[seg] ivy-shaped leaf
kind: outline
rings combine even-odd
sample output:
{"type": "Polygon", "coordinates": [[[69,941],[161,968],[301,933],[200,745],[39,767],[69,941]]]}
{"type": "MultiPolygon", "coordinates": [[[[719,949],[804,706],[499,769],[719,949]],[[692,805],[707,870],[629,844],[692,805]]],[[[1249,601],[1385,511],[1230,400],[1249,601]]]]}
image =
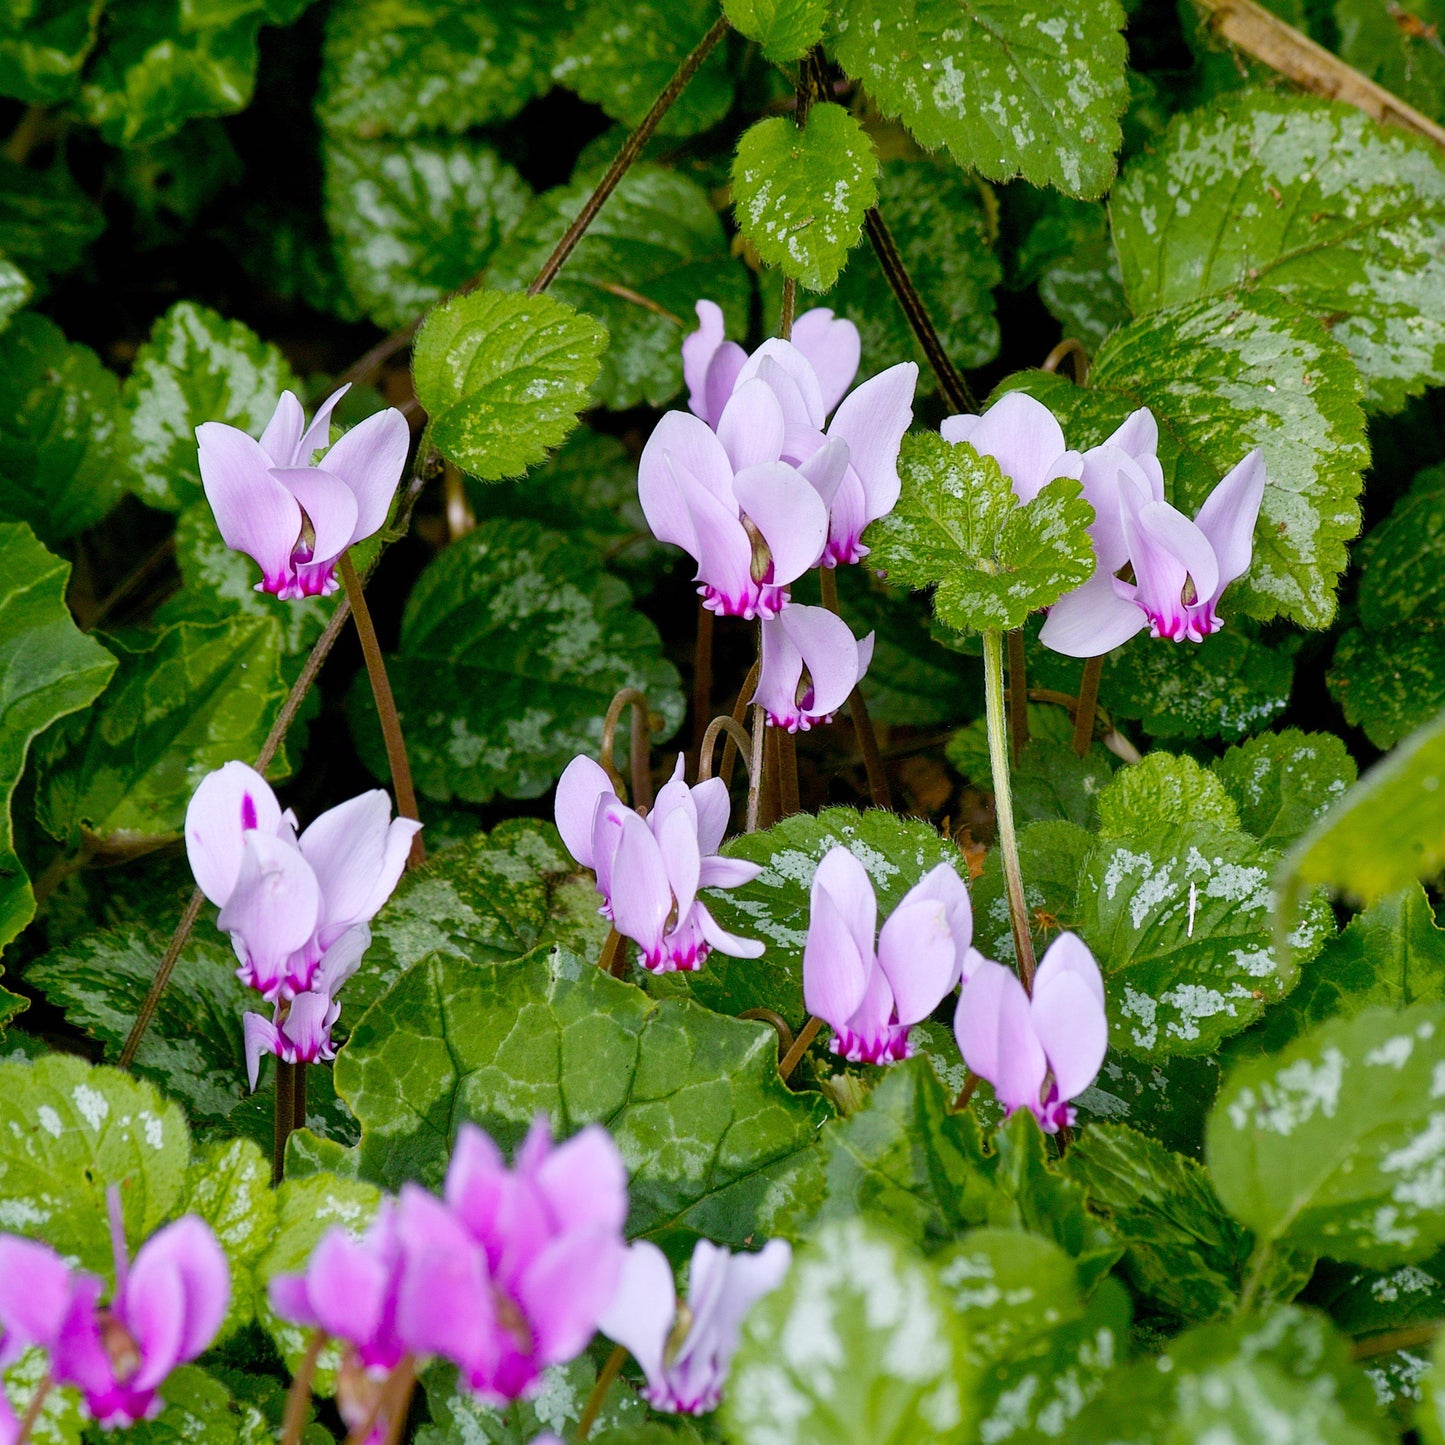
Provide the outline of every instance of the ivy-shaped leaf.
{"type": "MultiPolygon", "coordinates": [[[[730,335],[747,333],[751,288],[746,268],[731,255],[721,222],[706,191],[691,178],[660,166],[634,165],[606,202],[547,293],[594,317],[606,327],[608,340],[593,393],[603,405],[620,410],[643,402],[660,407],[676,396],[682,385],[681,343],[697,325],[694,304],[702,296],[721,305],[730,335]]],[[[566,185],[537,196],[493,258],[488,273],[489,285],[519,290],[530,283],[591,194],[600,173],[587,170],[566,185]]]]}
{"type": "Polygon", "coordinates": [[[483,271],[497,247],[522,216],[531,192],[519,173],[490,147],[471,139],[362,139],[339,133],[328,137],[325,146],[325,209],[341,275],[366,314],[382,328],[400,328],[483,271]]]}
{"type": "Polygon", "coordinates": [[[438,1183],[457,1129],[470,1118],[506,1147],[518,1142],[538,1112],[548,1112],[560,1136],[596,1120],[605,1121],[630,1169],[630,1231],[682,1250],[701,1235],[736,1248],[772,1233],[782,1211],[818,1188],[816,1133],[831,1111],[818,1095],[792,1094],[777,1078],[777,1037],[769,1025],[723,1018],[686,1001],[653,1001],[641,990],[608,977],[590,961],[553,948],[507,964],[481,964],[436,953],[411,968],[363,1018],[336,1062],[336,1088],[362,1123],[362,1170],[393,1185],[405,1177],[438,1183]]]}
{"type": "Polygon", "coordinates": [[[995,459],[978,454],[967,442],[952,444],[933,432],[906,436],[900,457],[901,496],[892,513],[867,529],[873,566],[885,571],[891,581],[919,589],[934,585],[933,604],[939,620],[958,631],[979,631],[1020,627],[1030,612],[1049,605],[1088,579],[1095,564],[1087,529],[1094,517],[1077,481],[1062,478],[1049,482],[1030,503],[1021,504],[995,459]]]}
{"type": "Polygon", "coordinates": [[[1237,806],[1242,826],[1262,842],[1277,849],[1289,846],[1357,781],[1357,769],[1342,740],[1328,732],[1307,733],[1292,728],[1276,733],[1265,733],[1229,750],[1211,765],[1237,806]]]}
{"type": "Polygon", "coordinates": [[[1237,297],[1201,300],[1161,309],[1114,332],[1100,349],[1084,389],[1055,374],[1025,373],[1008,383],[1024,386],[1059,415],[1071,446],[1084,449],[1101,441],[1135,408],[1148,405],[1161,425],[1160,452],[1171,502],[1192,517],[1221,477],[1255,446],[1263,447],[1268,478],[1255,535],[1251,569],[1227,591],[1223,608],[1265,620],[1281,614],[1307,627],[1325,627],[1335,614],[1334,584],[1347,563],[1346,544],[1359,530],[1361,473],[1368,459],[1358,373],[1343,346],[1314,318],[1274,291],[1262,290],[1237,297]]]}
{"type": "MultiPolygon", "coordinates": [[[[653,623],[633,608],[625,584],[601,571],[590,548],[528,521],[486,521],[430,564],[408,597],[398,654],[388,659],[417,786],[431,798],[485,802],[495,795],[535,798],[545,792],[577,753],[596,751],[608,703],[622,687],[640,687],[663,722],[658,738],[670,737],[683,718],[677,671],[664,659],[653,623]]],[[[364,678],[357,678],[349,711],[360,751],[379,778],[387,776],[380,731],[364,678]]]]}
{"type": "Polygon", "coordinates": [[[139,349],[122,393],[130,415],[132,488],[146,504],[172,511],[202,497],[195,428],[206,421],[222,421],[259,438],[284,389],[301,390],[282,354],[247,328],[191,301],[180,302],[170,308],[156,323],[147,342],[139,349]]]}
{"type": "Polygon", "coordinates": [[[1217,1193],[1231,1213],[1254,1231],[1264,1247],[1282,1245],[1381,1268],[1425,1257],[1445,1240],[1445,1107],[1441,1103],[1441,1041],[1445,1036],[1445,1007],[1437,1003],[1397,1011],[1377,1009],[1316,1027],[1278,1053],[1244,1063],[1230,1074],[1210,1116],[1206,1154],[1217,1193]]]}
{"type": "Polygon", "coordinates": [[[416,392],[431,419],[430,432],[435,444],[460,467],[485,481],[522,474],[565,438],[588,401],[588,390],[597,378],[607,334],[597,322],[545,294],[532,297],[482,289],[454,299],[431,310],[417,337],[412,358],[416,392]]]}
{"type": "MultiPolygon", "coordinates": [[[[103,691],[116,667],[114,658],[96,641],[79,633],[63,601],[71,567],[45,550],[25,525],[0,523],[0,949],[10,942],[34,915],[34,901],[27,875],[12,848],[11,801],[33,739],[60,718],[86,707],[103,691]]],[[[0,1014],[10,1017],[15,1012],[0,993],[0,1014]]]]}
{"type": "Polygon", "coordinates": [[[779,65],[799,58],[820,41],[829,10],[829,0],[724,0],[723,9],[732,25],[743,34],[760,45],[769,60],[779,65]]]}
{"type": "Polygon", "coordinates": [[[832,286],[861,235],[865,213],[876,202],[878,162],[872,143],[857,120],[838,104],[820,103],[809,109],[806,126],[800,129],[790,117],[772,117],[757,122],[740,138],[732,171],[732,195],[739,228],[763,261],[814,291],[826,291],[832,286]]]}
{"type": "Polygon", "coordinates": [[[884,113],[901,119],[925,148],[945,146],[958,164],[999,182],[1020,175],[1036,186],[1051,185],[1073,196],[1097,197],[1110,186],[1121,141],[1118,119],[1127,102],[1123,8],[1114,0],[1086,0],[1061,11],[1018,0],[978,7],[935,5],[923,0],[840,0],[835,20],[837,56],[848,73],[862,82],[884,113]]]}
{"type": "Polygon", "coordinates": [[[1284,293],[1330,325],[1332,335],[1349,350],[1366,381],[1368,405],[1397,412],[1409,396],[1445,380],[1445,163],[1433,142],[1382,126],[1348,104],[1272,91],[1249,91],[1175,118],[1160,144],[1129,167],[1110,196],[1111,213],[1128,298],[1136,314],[1218,293],[1268,287],[1284,293]]]}

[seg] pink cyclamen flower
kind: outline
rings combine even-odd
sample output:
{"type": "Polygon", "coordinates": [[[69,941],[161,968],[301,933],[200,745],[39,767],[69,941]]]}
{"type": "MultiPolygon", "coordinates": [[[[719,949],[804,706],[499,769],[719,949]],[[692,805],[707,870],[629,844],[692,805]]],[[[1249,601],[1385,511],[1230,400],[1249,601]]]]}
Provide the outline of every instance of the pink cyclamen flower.
{"type": "Polygon", "coordinates": [[[109,1304],[99,1304],[105,1286],[100,1277],[72,1268],[44,1243],[0,1234],[0,1369],[33,1345],[47,1351],[51,1382],[79,1389],[91,1416],[104,1427],[126,1426],[157,1416],[163,1407],[160,1388],[175,1366],[195,1360],[211,1345],[225,1317],[230,1297],[230,1273],[226,1258],[209,1226],[195,1216],[186,1216],[161,1229],[143,1245],[132,1263],[128,1256],[117,1189],[107,1190],[117,1282],[109,1304]]]}
{"type": "Polygon", "coordinates": [[[793,604],[776,617],[762,621],[760,668],[753,701],[764,707],[769,724],[793,732],[809,730],[814,723],[828,723],[867,670],[873,653],[874,633],[856,641],[848,625],[826,608],[793,604]]]}
{"type": "MultiPolygon", "coordinates": [[[[1040,635],[1042,643],[1066,656],[1089,657],[1107,653],[1147,627],[1154,638],[1198,642],[1222,627],[1217,608],[1225,588],[1248,569],[1252,556],[1253,534],[1267,478],[1262,452],[1254,449],[1215,486],[1192,522],[1164,499],[1162,471],[1151,449],[1142,455],[1111,440],[1089,456],[1085,490],[1098,518],[1092,531],[1097,560],[1093,577],[1054,603],[1040,635]],[[1131,581],[1114,575],[1127,563],[1133,569],[1131,581]]],[[[1136,423],[1136,432],[1158,435],[1147,412],[1148,424],[1136,423]]],[[[1121,433],[1141,415],[1137,413],[1119,429],[1121,433]]]]}
{"type": "Polygon", "coordinates": [[[685,1312],[676,1297],[672,1269],[659,1247],[642,1240],[630,1245],[617,1294],[599,1322],[603,1332],[632,1352],[648,1380],[642,1396],[656,1409],[667,1413],[700,1414],[716,1409],[740,1338],[742,1323],[757,1301],[780,1286],[792,1259],[788,1243],[774,1239],[757,1253],[734,1253],[701,1239],[693,1249],[685,1312]]]}
{"type": "MultiPolygon", "coordinates": [[[[626,1256],[623,1228],[628,1208],[626,1171],[615,1144],[603,1128],[592,1125],[554,1147],[546,1118],[540,1116],[517,1151],[514,1167],[509,1171],[495,1143],[475,1125],[463,1124],[447,1171],[444,1201],[477,1246],[484,1287],[477,1293],[470,1261],[462,1266],[454,1292],[443,1297],[439,1290],[416,1302],[415,1319],[429,1318],[436,1298],[480,1311],[495,1324],[471,1349],[452,1352],[465,1387],[496,1404],[534,1393],[544,1368],[576,1358],[591,1340],[601,1315],[615,1295],[626,1256]]],[[[422,1347],[437,1352],[449,1339],[444,1329],[435,1341],[417,1335],[422,1347]]]]}
{"type": "Polygon", "coordinates": [[[214,421],[197,427],[200,469],[205,492],[227,546],[250,556],[262,567],[263,579],[255,588],[286,600],[336,591],[335,565],[346,548],[374,534],[384,523],[404,467],[410,443],[409,427],[400,411],[391,408],[365,419],[328,448],[331,413],[348,388],[343,386],[322,404],[308,429],[301,404],[291,391],[284,392],[259,442],[240,429],[214,421]],[[326,449],[319,462],[312,464],[315,451],[326,449]]]}
{"type": "Polygon", "coordinates": [[[680,754],[673,776],[661,790],[646,820],[623,805],[604,769],[585,756],[576,757],[559,780],[556,802],[556,825],[574,859],[595,871],[604,903],[600,911],[621,933],[638,944],[643,965],[655,973],[700,969],[712,948],[733,957],[758,957],[764,945],[724,931],[698,896],[700,887],[731,888],[753,880],[761,870],[760,865],[717,855],[729,817],[728,791],[721,779],[710,779],[690,788],[683,779],[684,760],[680,754]]]}
{"type": "Polygon", "coordinates": [[[1009,969],[985,959],[970,972],[956,1010],[955,1032],[963,1058],[972,1071],[990,1082],[1010,1115],[1022,1107],[1031,1110],[1046,1133],[1074,1123],[1075,1112],[1068,1102],[1094,1082],[1107,1050],[1108,1032],[1102,977],[1090,951],[1076,935],[1064,931],[1050,944],[1035,975],[1032,997],[1009,969]]]}
{"type": "Polygon", "coordinates": [[[977,453],[994,458],[1022,503],[1032,502],[1047,483],[1059,477],[1080,479],[1084,459],[1078,452],[1067,450],[1061,426],[1050,410],[1025,392],[1012,390],[979,415],[963,414],[947,417],[940,426],[941,436],[951,443],[967,442],[977,453]]]}
{"type": "Polygon", "coordinates": [[[246,764],[232,761],[205,777],[188,805],[185,828],[188,857],[199,888],[221,911],[217,925],[231,936],[240,964],[237,975],[271,1002],[310,990],[329,949],[355,947],[343,939],[349,930],[366,925],[391,894],[403,869],[419,822],[392,817],[389,797],[382,789],[369,791],[321,814],[298,837],[294,813],[282,811],[267,781],[246,764]]]}
{"type": "Polygon", "coordinates": [[[766,384],[783,418],[779,458],[801,468],[829,508],[828,542],[819,561],[828,566],[859,561],[869,550],[860,543],[865,526],[891,511],[900,493],[897,463],[901,439],[911,421],[918,367],[910,362],[891,367],[848,393],[858,367],[861,345],[856,326],[825,308],[810,309],[795,320],[790,340],[769,339],[750,356],[725,337],[722,311],[714,302],[703,300],[695,305],[700,326],[683,341],[683,359],[691,412],[723,436],[730,399],[754,380],[766,384]],[[816,455],[831,443],[823,458],[816,455]]]}
{"type": "Polygon", "coordinates": [[[893,1063],[911,1055],[910,1027],[928,1016],[952,988],[984,961],[972,946],[972,910],[965,885],[948,863],[939,864],[905,895],[875,938],[877,905],[872,882],[862,864],[845,846],[834,847],[819,864],[813,880],[809,926],[803,956],[804,997],[808,1010],[832,1026],[832,1051],[854,1062],[893,1063]]]}

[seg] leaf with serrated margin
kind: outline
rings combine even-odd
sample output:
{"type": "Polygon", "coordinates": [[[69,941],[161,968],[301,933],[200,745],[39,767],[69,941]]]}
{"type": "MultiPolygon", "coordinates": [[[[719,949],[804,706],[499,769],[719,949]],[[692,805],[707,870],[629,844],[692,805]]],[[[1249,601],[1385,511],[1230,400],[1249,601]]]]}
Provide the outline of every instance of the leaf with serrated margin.
{"type": "Polygon", "coordinates": [[[431,419],[431,435],[436,445],[460,467],[484,481],[521,475],[564,439],[588,402],[588,389],[597,378],[608,335],[601,324],[552,298],[480,289],[433,308],[415,339],[413,369],[416,392],[431,419]]]}
{"type": "Polygon", "coordinates": [[[1307,627],[1324,628],[1336,614],[1335,586],[1347,563],[1346,543],[1360,530],[1359,492],[1367,456],[1358,372],[1344,347],[1316,320],[1280,294],[1263,289],[1240,297],[1206,299],[1164,308],[1117,330],[1102,344],[1084,389],[1053,373],[1023,372],[1005,384],[1025,388],[1059,415],[1071,447],[1082,449],[1102,442],[1133,409],[1147,405],[1158,420],[1167,497],[1192,517],[1222,476],[1257,445],[1263,449],[1268,479],[1255,532],[1252,566],[1245,576],[1229,586],[1222,606],[1226,627],[1232,610],[1264,620],[1283,615],[1307,627]]]}
{"type": "Polygon", "coordinates": [[[1302,731],[1292,728],[1276,733],[1265,733],[1229,750],[1212,764],[1213,773],[1223,784],[1238,807],[1243,828],[1271,847],[1284,848],[1293,842],[1357,781],[1357,767],[1341,739],[1330,733],[1302,731]]]}
{"type": "Polygon", "coordinates": [[[973,632],[1020,627],[1030,612],[1049,605],[1093,575],[1094,554],[1087,530],[1094,517],[1077,481],[1061,478],[1049,482],[1030,503],[1021,504],[994,457],[979,455],[967,442],[949,443],[935,433],[918,433],[905,437],[900,457],[901,496],[892,513],[869,527],[870,565],[886,572],[891,581],[919,589],[934,586],[933,602],[937,618],[954,629],[973,632]]]}
{"type": "Polygon", "coordinates": [[[734,27],[749,39],[758,43],[769,60],[779,64],[799,59],[821,39],[831,0],[723,0],[723,10],[734,27]]]}
{"type": "Polygon", "coordinates": [[[901,119],[925,148],[946,146],[958,165],[1000,182],[1020,175],[1033,184],[1088,198],[1102,195],[1113,179],[1121,137],[1118,120],[1128,101],[1123,10],[1116,0],[1082,0],[1066,8],[1041,6],[1030,0],[1005,0],[987,5],[937,5],[923,0],[840,0],[835,20],[837,57],[849,75],[861,81],[884,114],[901,119]]]}

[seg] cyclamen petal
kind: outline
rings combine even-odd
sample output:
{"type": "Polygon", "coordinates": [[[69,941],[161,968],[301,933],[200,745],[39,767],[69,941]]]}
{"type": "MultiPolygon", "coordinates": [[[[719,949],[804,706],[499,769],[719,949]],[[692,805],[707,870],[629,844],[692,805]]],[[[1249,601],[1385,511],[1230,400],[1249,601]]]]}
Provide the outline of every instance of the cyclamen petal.
{"type": "Polygon", "coordinates": [[[980,415],[958,415],[946,419],[940,426],[941,435],[950,442],[967,441],[979,454],[993,457],[1012,484],[1016,494],[1023,503],[1031,502],[1048,482],[1058,477],[1080,478],[1084,459],[1076,452],[1067,450],[1062,429],[1050,410],[1025,392],[1015,391],[1007,393],[980,415]]]}
{"type": "Polygon", "coordinates": [[[792,732],[807,731],[817,722],[827,722],[845,702],[866,671],[872,652],[873,633],[858,642],[846,624],[828,609],[794,604],[777,617],[762,622],[760,667],[753,700],[764,708],[770,725],[792,732]]]}
{"type": "Polygon", "coordinates": [[[794,319],[790,341],[810,364],[818,379],[825,414],[833,412],[853,384],[861,356],[861,338],[857,328],[851,321],[837,317],[830,308],[820,307],[803,312],[794,319]]]}
{"type": "Polygon", "coordinates": [[[233,761],[205,776],[188,804],[184,828],[188,858],[198,886],[212,903],[223,907],[234,889],[240,871],[246,833],[254,829],[269,837],[280,834],[283,814],[271,788],[261,775],[242,762],[233,761]]]}

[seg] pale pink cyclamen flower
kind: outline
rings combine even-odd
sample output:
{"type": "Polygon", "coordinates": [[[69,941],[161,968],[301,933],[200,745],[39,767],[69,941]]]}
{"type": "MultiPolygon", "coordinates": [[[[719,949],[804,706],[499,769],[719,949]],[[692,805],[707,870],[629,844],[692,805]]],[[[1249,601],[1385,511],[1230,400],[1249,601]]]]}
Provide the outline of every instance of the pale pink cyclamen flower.
{"type": "Polygon", "coordinates": [[[255,588],[288,600],[336,591],[335,565],[346,548],[374,534],[385,521],[407,457],[411,435],[404,416],[394,408],[375,414],[348,431],[313,465],[313,454],[329,444],[331,413],[348,388],[343,386],[322,404],[308,429],[301,404],[291,391],[284,392],[259,442],[242,430],[216,421],[196,428],[202,483],[226,545],[250,556],[262,567],[263,579],[255,588]]]}
{"type": "Polygon", "coordinates": [[[1011,971],[986,959],[971,971],[956,1008],[955,1033],[964,1061],[973,1072],[990,1082],[1009,1115],[1023,1107],[1032,1111],[1046,1133],[1074,1123],[1075,1111],[1068,1103],[1095,1081],[1107,1050],[1108,1032],[1102,976],[1088,948],[1075,934],[1063,932],[1050,944],[1037,970],[1031,997],[1011,971]]]}
{"type": "Polygon", "coordinates": [[[847,848],[838,845],[827,854],[817,868],[812,885],[810,917],[803,958],[804,997],[809,1012],[827,1022],[833,1030],[832,1050],[850,1061],[885,1065],[910,1056],[910,1026],[926,1018],[950,991],[985,961],[972,946],[972,915],[966,886],[949,864],[941,862],[905,895],[875,938],[877,905],[872,882],[862,864],[847,848]]]}
{"type": "Polygon", "coordinates": [[[403,869],[419,822],[391,817],[390,799],[382,789],[366,792],[319,815],[298,838],[295,814],[282,810],[265,778],[244,763],[233,761],[205,777],[190,801],[185,822],[187,853],[198,886],[221,910],[217,925],[230,935],[239,960],[238,976],[272,1002],[310,990],[328,952],[337,947],[360,954],[370,936],[365,927],[391,894],[403,869]],[[360,944],[344,937],[352,928],[363,932],[360,944]]]}
{"type": "Polygon", "coordinates": [[[755,1303],[780,1286],[792,1260],[790,1245],[775,1239],[757,1253],[733,1253],[706,1240],[698,1240],[691,1259],[686,1307],[679,1305],[671,1267],[660,1248],[643,1240],[630,1245],[617,1294],[600,1319],[600,1330],[629,1350],[648,1379],[642,1395],[657,1411],[698,1415],[716,1409],[740,1338],[742,1324],[755,1303]]]}
{"type": "Polygon", "coordinates": [[[809,730],[814,723],[827,723],[847,699],[868,668],[873,653],[874,633],[856,641],[848,625],[827,608],[792,604],[776,617],[762,621],[759,675],[752,701],[764,707],[769,724],[793,732],[809,730]]]}
{"type": "Polygon", "coordinates": [[[1077,452],[1068,450],[1058,421],[1047,407],[1021,390],[1004,394],[981,414],[959,414],[944,419],[939,432],[949,443],[967,442],[977,453],[994,458],[1022,504],[1032,502],[1047,483],[1057,478],[1080,479],[1085,459],[1077,452]]]}
{"type": "Polygon", "coordinates": [[[700,969],[712,948],[733,957],[760,957],[764,944],[727,933],[697,895],[700,887],[731,888],[753,880],[761,870],[760,865],[716,855],[727,826],[730,805],[726,785],[716,777],[689,788],[683,778],[684,758],[679,755],[674,775],[660,791],[646,820],[622,803],[605,771],[588,757],[578,756],[565,769],[557,789],[555,821],[566,845],[577,862],[594,870],[604,903],[599,911],[625,936],[638,944],[643,966],[656,973],[700,969]]]}
{"type": "Polygon", "coordinates": [[[723,313],[715,303],[703,299],[695,306],[700,325],[683,342],[683,362],[691,412],[722,435],[734,424],[727,411],[733,397],[755,380],[766,384],[781,416],[778,458],[801,468],[829,508],[828,542],[819,561],[828,566],[859,561],[869,550],[860,543],[866,525],[892,511],[900,492],[897,464],[901,439],[911,421],[918,366],[912,362],[895,365],[848,392],[857,371],[861,348],[857,327],[826,308],[814,308],[796,317],[790,340],[770,339],[749,356],[740,346],[725,339],[723,313]],[[836,453],[823,464],[816,454],[830,443],[836,453]]]}
{"type": "Polygon", "coordinates": [[[1131,416],[1109,441],[1087,454],[1085,494],[1097,513],[1092,533],[1097,558],[1094,576],[1054,604],[1039,637],[1048,648],[1073,657],[1094,657],[1112,650],[1147,627],[1154,638],[1197,642],[1222,628],[1217,608],[1225,588],[1250,567],[1253,534],[1267,478],[1261,450],[1253,450],[1215,486],[1192,522],[1164,499],[1163,474],[1151,445],[1118,445],[1117,438],[1153,443],[1158,437],[1153,417],[1145,410],[1131,416]],[[1127,563],[1132,567],[1132,581],[1114,575],[1127,563]]]}
{"type": "Polygon", "coordinates": [[[230,1297],[230,1273],[226,1257],[208,1225],[192,1214],[163,1227],[142,1246],[132,1263],[128,1256],[117,1189],[107,1191],[117,1280],[109,1304],[100,1305],[105,1283],[97,1276],[72,1268],[48,1245],[11,1235],[0,1235],[0,1370],[14,1362],[29,1347],[38,1347],[48,1354],[50,1381],[80,1390],[90,1415],[104,1427],[126,1426],[158,1416],[164,1404],[159,1391],[174,1367],[197,1359],[212,1343],[225,1317],[230,1297]]]}

